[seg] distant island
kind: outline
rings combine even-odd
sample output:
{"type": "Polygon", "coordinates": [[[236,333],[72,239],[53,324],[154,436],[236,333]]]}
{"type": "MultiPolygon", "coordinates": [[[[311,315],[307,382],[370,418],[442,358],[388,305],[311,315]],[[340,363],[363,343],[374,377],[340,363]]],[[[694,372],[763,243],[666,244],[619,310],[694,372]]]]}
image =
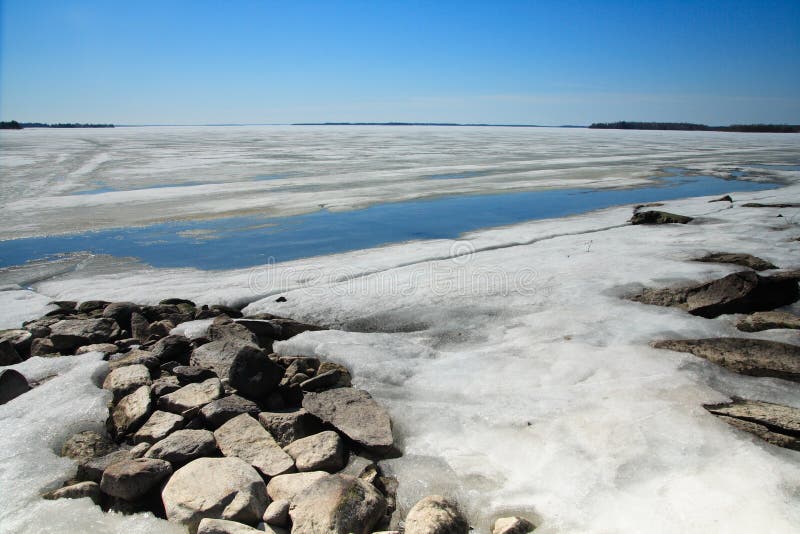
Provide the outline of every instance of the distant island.
{"type": "Polygon", "coordinates": [[[620,121],[609,123],[593,123],[588,127],[594,129],[614,129],[637,130],[668,130],[691,131],[712,131],[735,132],[795,133],[800,132],[800,125],[772,124],[742,124],[726,126],[710,126],[701,124],[687,123],[655,122],[646,122],[620,121]]]}
{"type": "Polygon", "coordinates": [[[74,123],[52,123],[54,124],[32,122],[34,123],[21,123],[11,120],[13,121],[4,121],[0,122],[0,129],[15,129],[17,130],[27,128],[114,128],[113,124],[74,123]]]}

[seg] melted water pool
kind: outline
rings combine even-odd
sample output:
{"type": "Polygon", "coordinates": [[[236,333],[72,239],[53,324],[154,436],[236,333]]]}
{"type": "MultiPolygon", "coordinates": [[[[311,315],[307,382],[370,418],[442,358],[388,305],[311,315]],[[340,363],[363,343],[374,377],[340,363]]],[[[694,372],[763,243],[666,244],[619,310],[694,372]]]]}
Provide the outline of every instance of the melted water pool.
{"type": "Polygon", "coordinates": [[[737,191],[768,190],[776,185],[685,174],[680,169],[664,169],[674,175],[664,178],[658,186],[612,190],[564,189],[503,194],[448,197],[428,200],[379,204],[363,209],[344,212],[321,211],[306,215],[278,218],[254,217],[236,217],[203,221],[170,222],[142,227],[113,229],[94,232],[12,240],[0,242],[0,267],[11,266],[57,254],[81,251],[118,256],[134,256],[155,267],[193,267],[203,269],[231,269],[367,248],[385,244],[420,239],[455,238],[466,232],[538,219],[560,217],[623,204],[651,202],[696,196],[719,195],[737,191]]]}

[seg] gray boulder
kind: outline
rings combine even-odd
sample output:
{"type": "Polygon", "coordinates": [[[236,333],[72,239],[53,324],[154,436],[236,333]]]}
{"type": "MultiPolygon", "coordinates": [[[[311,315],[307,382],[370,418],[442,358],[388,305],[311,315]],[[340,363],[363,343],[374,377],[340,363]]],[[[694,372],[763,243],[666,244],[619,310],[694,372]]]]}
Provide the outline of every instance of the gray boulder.
{"type": "Polygon", "coordinates": [[[113,409],[111,415],[112,429],[115,435],[121,436],[135,432],[147,419],[152,411],[151,392],[149,386],[141,386],[132,393],[122,398],[119,402],[113,409]]]}
{"type": "Polygon", "coordinates": [[[172,468],[169,462],[147,458],[127,460],[109,465],[103,473],[100,486],[103,493],[129,501],[134,501],[143,497],[163,480],[172,474],[172,468]]]}
{"type": "Polygon", "coordinates": [[[309,392],[303,397],[302,405],[308,412],[334,427],[350,439],[369,450],[381,454],[391,453],[394,445],[390,418],[384,408],[375,401],[367,392],[352,388],[337,388],[317,393],[309,392]]]}
{"type": "Polygon", "coordinates": [[[215,429],[234,417],[243,414],[249,414],[254,417],[258,416],[260,410],[258,405],[254,402],[237,395],[230,395],[214,401],[208,404],[201,409],[201,414],[208,427],[215,429]]]}
{"type": "Polygon", "coordinates": [[[290,526],[290,519],[289,515],[290,503],[288,500],[275,500],[269,504],[262,518],[265,523],[269,525],[281,527],[286,527],[290,526]]]}
{"type": "Polygon", "coordinates": [[[800,383],[800,346],[765,340],[737,338],[709,338],[690,340],[667,340],[655,342],[651,344],[656,348],[690,353],[733,371],[745,375],[780,378],[800,383]]]}
{"type": "Polygon", "coordinates": [[[146,458],[153,458],[167,461],[175,465],[181,465],[200,457],[212,455],[217,449],[216,442],[213,434],[207,430],[200,429],[196,430],[176,430],[165,438],[152,445],[145,455],[146,458]]]}
{"type": "Polygon", "coordinates": [[[493,527],[492,534],[527,534],[535,530],[535,526],[529,521],[521,517],[514,516],[512,517],[508,517],[498,518],[495,522],[493,527]]]}
{"type": "Polygon", "coordinates": [[[270,360],[266,353],[255,345],[244,343],[239,340],[222,340],[205,344],[194,350],[190,359],[190,364],[209,369],[245,397],[253,399],[260,399],[265,397],[277,387],[284,373],[282,368],[270,360]]]}
{"type": "Polygon", "coordinates": [[[60,353],[55,347],[52,341],[48,338],[33,338],[31,345],[31,356],[48,356],[60,353]]]}
{"type": "Polygon", "coordinates": [[[343,534],[370,534],[384,514],[386,507],[385,497],[371,485],[357,478],[346,475],[331,475],[317,480],[296,496],[290,508],[293,534],[318,534],[324,532],[343,534]]]}
{"type": "Polygon", "coordinates": [[[101,388],[111,391],[115,400],[119,400],[141,386],[150,385],[152,382],[149,369],[140,364],[121,367],[113,370],[106,376],[101,388]]]}
{"type": "Polygon", "coordinates": [[[800,329],[800,317],[791,313],[778,311],[766,311],[754,313],[743,318],[737,322],[736,326],[740,331],[753,332],[775,329],[800,329]]]}
{"type": "Polygon", "coordinates": [[[17,354],[24,360],[30,356],[30,350],[33,339],[32,333],[24,329],[3,330],[0,336],[0,340],[9,341],[17,354]]]}
{"type": "Polygon", "coordinates": [[[130,319],[131,328],[130,331],[133,338],[143,342],[147,340],[150,334],[150,325],[148,320],[144,316],[137,312],[132,312],[130,319]]]}
{"type": "Polygon", "coordinates": [[[693,217],[684,216],[662,211],[653,210],[636,212],[629,222],[634,225],[646,225],[669,224],[686,224],[692,221],[693,217]]]}
{"type": "Polygon", "coordinates": [[[194,366],[188,366],[178,365],[173,368],[171,372],[183,386],[184,384],[201,382],[217,376],[210,370],[202,367],[194,366]]]}
{"type": "Polygon", "coordinates": [[[218,428],[214,433],[219,448],[225,456],[236,457],[248,462],[264,475],[268,477],[274,477],[294,470],[294,460],[284,452],[273,438],[260,424],[257,420],[247,414],[242,414],[231,419],[218,428]]]}
{"type": "Polygon", "coordinates": [[[115,463],[133,459],[132,453],[128,450],[118,450],[105,455],[90,459],[79,464],[76,477],[82,481],[91,481],[99,483],[106,468],[115,463]]]}
{"type": "Polygon", "coordinates": [[[182,416],[168,412],[156,410],[150,416],[147,420],[134,434],[132,438],[134,443],[155,443],[163,439],[173,432],[179,429],[185,424],[185,420],[182,416]]]}
{"type": "Polygon", "coordinates": [[[15,370],[11,369],[4,369],[0,371],[0,405],[4,404],[30,390],[30,386],[26,378],[22,374],[15,370]]]}
{"type": "Polygon", "coordinates": [[[122,367],[132,365],[144,365],[153,373],[158,373],[160,362],[151,352],[137,348],[135,348],[124,354],[113,354],[109,359],[109,368],[112,370],[122,367]]]}
{"type": "Polygon", "coordinates": [[[163,488],[162,498],[168,520],[181,523],[187,526],[190,532],[195,532],[203,518],[222,519],[254,525],[259,522],[266,508],[268,500],[265,485],[258,473],[252,466],[238,458],[199,458],[176,471],[163,488]]]}
{"type": "Polygon", "coordinates": [[[774,445],[795,450],[800,450],[800,409],[788,406],[760,401],[738,399],[730,403],[704,406],[707,410],[738,429],[749,432],[774,445]]]}
{"type": "Polygon", "coordinates": [[[468,534],[469,528],[467,520],[454,504],[440,495],[433,495],[424,498],[415,504],[406,516],[404,534],[468,534]]]}
{"type": "Polygon", "coordinates": [[[712,253],[695,260],[695,261],[709,263],[721,263],[734,264],[750,268],[756,271],[768,270],[773,269],[777,269],[778,267],[767,261],[749,254],[739,253],[712,253]]]}
{"type": "Polygon", "coordinates": [[[43,498],[47,500],[68,499],[90,498],[96,504],[100,505],[100,487],[97,482],[89,481],[86,481],[62,487],[44,494],[43,498]]]}
{"type": "Polygon", "coordinates": [[[336,472],[342,469],[346,463],[346,451],[344,443],[340,436],[335,431],[325,431],[293,442],[284,449],[294,460],[298,471],[319,471],[336,472]]]}
{"type": "Polygon", "coordinates": [[[0,339],[0,366],[12,365],[23,361],[21,356],[19,355],[10,339],[0,339]]]}
{"type": "Polygon", "coordinates": [[[259,412],[258,417],[259,421],[262,425],[275,439],[282,447],[288,445],[295,440],[303,438],[319,432],[321,428],[319,421],[306,410],[302,408],[277,412],[273,411],[267,412],[259,412]]]}
{"type": "Polygon", "coordinates": [[[118,326],[113,320],[105,318],[98,319],[67,319],[59,321],[50,326],[50,333],[49,338],[56,349],[61,352],[73,352],[80,346],[99,343],[105,343],[113,340],[120,336],[121,332],[118,326]]]}
{"type": "Polygon", "coordinates": [[[205,405],[221,397],[224,393],[224,389],[221,381],[217,378],[212,378],[199,383],[195,383],[189,384],[173,392],[159,398],[158,403],[158,407],[163,410],[181,414],[187,411],[195,408],[199,409],[205,405]]]}
{"type": "Polygon", "coordinates": [[[274,501],[280,501],[282,500],[292,502],[298,494],[302,493],[306,488],[323,478],[330,476],[330,473],[320,471],[316,472],[290,473],[273,477],[269,482],[267,486],[267,492],[270,498],[274,501]]]}
{"type": "Polygon", "coordinates": [[[106,306],[103,311],[103,317],[112,319],[125,330],[131,331],[131,317],[134,312],[141,313],[140,307],[134,303],[130,302],[116,302],[106,306]]]}
{"type": "Polygon", "coordinates": [[[215,322],[210,325],[206,334],[209,340],[214,341],[227,341],[225,340],[239,341],[251,344],[258,345],[259,341],[258,337],[246,327],[240,324],[232,322],[215,322]]]}
{"type": "Polygon", "coordinates": [[[237,522],[225,520],[205,518],[201,520],[196,534],[265,534],[265,531],[257,529],[247,525],[237,522]]]}
{"type": "Polygon", "coordinates": [[[85,462],[93,458],[101,457],[115,451],[118,447],[109,438],[94,431],[89,430],[77,433],[69,437],[64,443],[61,449],[61,456],[73,459],[80,463],[85,462]]]}
{"type": "Polygon", "coordinates": [[[162,362],[175,361],[181,364],[188,364],[192,348],[191,342],[187,337],[176,335],[169,335],[157,341],[151,350],[152,354],[162,362]]]}
{"type": "Polygon", "coordinates": [[[85,354],[91,352],[101,352],[107,354],[114,354],[119,352],[119,348],[116,344],[112,343],[99,343],[95,344],[85,345],[78,348],[75,353],[77,355],[85,354]]]}
{"type": "Polygon", "coordinates": [[[741,271],[708,283],[687,287],[656,289],[646,289],[630,298],[632,300],[648,304],[679,307],[694,315],[711,318],[724,314],[766,311],[796,302],[800,296],[797,280],[791,273],[779,274],[767,277],[761,276],[751,271],[741,271]]]}
{"type": "Polygon", "coordinates": [[[159,397],[176,391],[182,387],[176,376],[168,375],[154,380],[151,386],[154,396],[159,397]]]}

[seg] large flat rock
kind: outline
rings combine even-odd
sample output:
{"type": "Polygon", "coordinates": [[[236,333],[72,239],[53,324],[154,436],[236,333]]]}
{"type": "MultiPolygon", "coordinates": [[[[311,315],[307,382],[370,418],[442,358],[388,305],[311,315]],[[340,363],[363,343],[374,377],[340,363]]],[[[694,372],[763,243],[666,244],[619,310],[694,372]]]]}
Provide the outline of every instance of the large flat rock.
{"type": "Polygon", "coordinates": [[[730,403],[704,406],[707,410],[738,429],[751,433],[770,443],[781,447],[800,450],[800,409],[788,406],[760,401],[738,399],[730,403]]]}
{"type": "Polygon", "coordinates": [[[333,426],[351,440],[372,451],[379,453],[388,453],[392,451],[394,443],[390,418],[385,409],[379,404],[365,391],[352,388],[339,388],[316,393],[309,392],[305,394],[302,404],[303,408],[323,421],[333,426]]]}
{"type": "Polygon", "coordinates": [[[285,452],[281,448],[271,435],[267,432],[255,418],[245,413],[231,419],[218,428],[214,433],[219,448],[225,456],[237,457],[249,463],[267,477],[272,477],[293,471],[295,468],[293,459],[285,452]]]}
{"type": "Polygon", "coordinates": [[[753,376],[770,377],[779,378],[796,382],[800,381],[800,346],[766,340],[737,338],[709,338],[689,340],[666,340],[653,343],[655,348],[691,353],[738,373],[753,376]]]}

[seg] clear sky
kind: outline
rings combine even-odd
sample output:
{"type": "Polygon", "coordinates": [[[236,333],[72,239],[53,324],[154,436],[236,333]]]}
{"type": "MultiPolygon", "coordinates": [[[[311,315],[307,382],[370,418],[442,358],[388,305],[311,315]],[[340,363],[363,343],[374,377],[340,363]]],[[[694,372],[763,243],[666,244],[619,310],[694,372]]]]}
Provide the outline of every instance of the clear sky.
{"type": "Polygon", "coordinates": [[[627,120],[693,121],[714,124],[753,122],[800,123],[800,0],[530,1],[297,1],[2,0],[0,50],[0,117],[4,120],[145,123],[259,123],[313,121],[434,121],[553,124],[587,124],[594,121],[627,120]]]}

